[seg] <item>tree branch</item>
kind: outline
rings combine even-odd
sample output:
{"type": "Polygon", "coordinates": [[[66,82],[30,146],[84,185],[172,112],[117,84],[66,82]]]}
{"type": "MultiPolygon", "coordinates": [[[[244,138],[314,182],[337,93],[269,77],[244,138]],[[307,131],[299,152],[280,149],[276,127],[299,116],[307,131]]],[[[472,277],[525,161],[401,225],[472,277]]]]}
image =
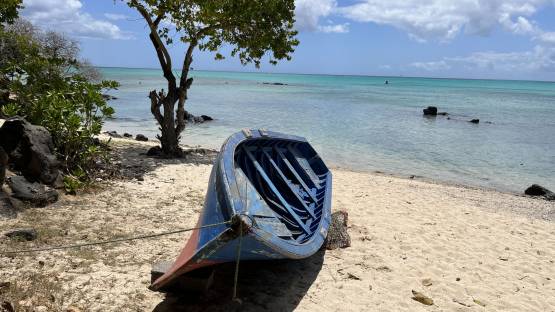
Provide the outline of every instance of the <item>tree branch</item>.
{"type": "Polygon", "coordinates": [[[157,95],[156,90],[154,90],[149,93],[149,97],[151,101],[151,112],[154,116],[160,126],[163,126],[163,116],[161,115],[160,108],[162,104],[164,95],[161,91],[159,95],[158,93],[157,95]]]}
{"type": "Polygon", "coordinates": [[[139,4],[134,1],[132,1],[139,12],[143,17],[146,21],[150,29],[149,37],[154,46],[161,66],[163,70],[164,76],[168,81],[170,85],[169,88],[169,92],[172,92],[176,87],[176,79],[172,71],[172,63],[170,55],[162,41],[158,33],[158,25],[165,14],[161,13],[157,17],[155,21],[152,21],[152,19],[145,7],[139,4]]]}

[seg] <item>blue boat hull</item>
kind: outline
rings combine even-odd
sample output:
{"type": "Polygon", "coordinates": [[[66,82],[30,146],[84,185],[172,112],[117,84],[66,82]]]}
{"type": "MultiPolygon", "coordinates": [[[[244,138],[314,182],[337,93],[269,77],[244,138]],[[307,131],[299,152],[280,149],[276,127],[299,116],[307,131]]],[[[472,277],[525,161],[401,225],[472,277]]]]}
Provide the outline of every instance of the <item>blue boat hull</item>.
{"type": "Polygon", "coordinates": [[[211,174],[203,210],[198,222],[198,226],[224,223],[217,226],[202,228],[194,231],[172,267],[163,275],[152,283],[151,289],[160,290],[172,284],[181,275],[199,268],[220,263],[236,261],[239,241],[241,239],[240,260],[301,259],[311,256],[321,247],[328,231],[331,215],[331,193],[332,175],[318,155],[304,138],[263,130],[244,130],[229,137],[223,145],[213,167],[211,174]]]}

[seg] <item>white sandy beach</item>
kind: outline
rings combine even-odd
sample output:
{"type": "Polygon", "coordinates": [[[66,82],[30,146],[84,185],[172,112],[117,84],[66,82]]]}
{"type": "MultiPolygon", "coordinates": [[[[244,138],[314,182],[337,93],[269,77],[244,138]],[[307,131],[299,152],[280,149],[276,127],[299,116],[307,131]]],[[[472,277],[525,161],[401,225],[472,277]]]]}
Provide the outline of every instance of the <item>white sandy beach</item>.
{"type": "MultiPolygon", "coordinates": [[[[308,260],[257,265],[241,264],[239,294],[245,310],[360,311],[555,311],[555,203],[517,195],[388,176],[335,169],[333,173],[333,211],[344,210],[349,213],[349,230],[352,240],[351,248],[321,252],[308,260]],[[411,299],[413,289],[433,299],[434,305],[427,306],[411,299]]],[[[11,282],[10,286],[0,289],[0,301],[10,300],[27,311],[64,311],[72,307],[76,311],[225,310],[229,308],[233,273],[217,275],[219,292],[204,300],[164,299],[166,295],[149,291],[151,264],[155,261],[174,258],[183,246],[189,234],[176,235],[106,246],[0,257],[0,282],[11,282]]],[[[211,166],[176,160],[156,160],[138,154],[147,148],[132,141],[116,140],[132,166],[145,168],[144,180],[101,182],[98,188],[77,196],[63,196],[59,202],[46,208],[26,210],[15,219],[0,219],[0,230],[30,226],[38,229],[39,237],[35,242],[12,242],[2,237],[0,244],[2,250],[23,249],[32,247],[92,241],[164,231],[194,226],[202,207],[211,166]]]]}

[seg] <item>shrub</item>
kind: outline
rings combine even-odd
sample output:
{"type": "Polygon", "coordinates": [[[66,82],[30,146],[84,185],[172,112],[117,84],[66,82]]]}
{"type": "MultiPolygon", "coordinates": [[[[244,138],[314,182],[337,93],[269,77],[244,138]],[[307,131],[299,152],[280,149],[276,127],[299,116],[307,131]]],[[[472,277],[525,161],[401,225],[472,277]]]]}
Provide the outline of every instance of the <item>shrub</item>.
{"type": "MultiPolygon", "coordinates": [[[[108,106],[102,94],[105,90],[115,88],[119,85],[114,81],[97,81],[98,72],[84,62],[78,60],[79,49],[76,42],[54,32],[42,32],[23,20],[0,30],[0,94],[0,113],[6,117],[18,115],[24,117],[31,123],[43,126],[51,132],[58,155],[65,165],[66,173],[81,181],[86,181],[97,157],[103,152],[94,142],[93,138],[100,133],[104,119],[113,115],[114,110],[108,106]],[[83,172],[77,175],[73,172],[83,172]]],[[[80,185],[72,182],[69,190],[80,185]]]]}

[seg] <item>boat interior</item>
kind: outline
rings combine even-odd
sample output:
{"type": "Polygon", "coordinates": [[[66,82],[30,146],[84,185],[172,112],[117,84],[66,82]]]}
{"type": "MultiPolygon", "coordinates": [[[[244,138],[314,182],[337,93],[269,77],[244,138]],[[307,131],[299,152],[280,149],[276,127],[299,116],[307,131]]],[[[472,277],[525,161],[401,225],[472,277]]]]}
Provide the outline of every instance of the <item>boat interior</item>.
{"type": "Polygon", "coordinates": [[[241,143],[235,150],[235,163],[243,172],[257,191],[287,230],[283,235],[278,235],[283,239],[292,240],[298,243],[307,242],[317,229],[323,213],[327,178],[329,171],[319,156],[308,143],[295,141],[272,139],[252,139],[241,143]]]}

